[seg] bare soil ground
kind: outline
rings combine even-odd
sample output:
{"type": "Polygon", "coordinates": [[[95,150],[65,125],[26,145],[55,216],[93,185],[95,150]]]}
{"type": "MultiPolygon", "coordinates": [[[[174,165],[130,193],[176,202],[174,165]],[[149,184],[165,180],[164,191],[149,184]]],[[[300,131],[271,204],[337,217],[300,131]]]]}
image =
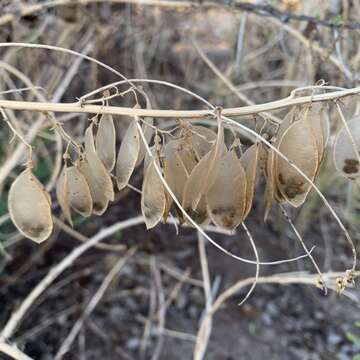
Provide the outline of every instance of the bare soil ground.
{"type": "MultiPolygon", "coordinates": [[[[334,86],[355,87],[360,64],[357,60],[359,31],[342,30],[342,53],[354,76],[350,80],[329,59],[307,47],[267,17],[248,14],[240,61],[236,66],[239,27],[244,14],[234,10],[179,10],[103,3],[86,6],[67,6],[36,13],[0,27],[0,40],[47,43],[83,51],[86,44],[92,43],[92,56],[119,70],[129,78],[162,79],[188,88],[221,107],[244,105],[206,65],[193,46],[194,38],[207,55],[234,84],[256,104],[287,96],[293,88],[313,84],[322,78],[334,86]]],[[[149,231],[142,225],[118,232],[103,242],[114,245],[137,246],[137,251],[118,275],[83,326],[65,359],[151,359],[159,348],[158,359],[192,359],[198,327],[205,307],[196,231],[182,227],[178,236],[174,226],[161,224],[149,231]],[[164,317],[165,323],[160,326],[159,311],[162,307],[161,296],[170,300],[164,317]],[[181,279],[188,270],[189,278],[181,279]]],[[[353,300],[332,292],[325,296],[322,291],[305,285],[285,285],[268,284],[257,286],[249,300],[241,307],[237,305],[245,295],[247,288],[233,296],[214,316],[206,360],[270,359],[351,360],[360,350],[359,345],[349,340],[349,334],[360,334],[355,324],[359,319],[359,289],[350,290],[353,300]]],[[[39,297],[24,318],[11,340],[28,355],[39,360],[52,359],[115,261],[123,252],[92,248],[83,255],[39,297]]],[[[60,229],[45,243],[39,246],[19,237],[10,222],[6,220],[6,198],[11,181],[21,169],[21,164],[13,169],[2,188],[1,201],[1,240],[6,252],[0,259],[0,329],[25,297],[56,264],[79,245],[79,241],[60,229]]],[[[304,207],[290,213],[309,247],[316,245],[314,255],[323,271],[342,271],[350,266],[350,251],[340,230],[316,196],[312,194],[304,207]]],[[[263,261],[291,258],[302,254],[303,250],[279,210],[274,207],[268,221],[264,224],[263,179],[257,189],[253,208],[247,221],[263,261]]],[[[61,86],[61,81],[74,58],[40,50],[0,49],[0,58],[24,72],[37,85],[45,88],[49,97],[61,86]]],[[[351,231],[359,249],[359,191],[334,173],[330,150],[317,183],[351,231]]],[[[88,237],[114,223],[140,214],[140,195],[127,189],[101,218],[75,219],[75,230],[88,237]]],[[[255,267],[240,263],[207,244],[209,271],[216,296],[239,280],[255,275],[255,267]]],[[[84,61],[62,98],[63,102],[72,101],[89,91],[116,80],[112,74],[84,61]]],[[[180,93],[160,86],[143,85],[156,108],[199,109],[202,105],[180,93]]],[[[50,179],[55,164],[56,146],[45,137],[51,133],[49,127],[41,132],[45,136],[35,141],[37,174],[44,183],[50,179]]],[[[360,8],[354,3],[334,9],[320,0],[303,2],[297,11],[313,15],[315,11],[330,18],[346,13],[350,20],[359,20],[360,8]]],[[[214,234],[214,239],[227,249],[246,258],[254,258],[250,243],[240,228],[234,236],[214,234]]],[[[309,259],[302,259],[295,263],[261,267],[260,276],[296,271],[314,271],[309,259]]],[[[340,55],[334,49],[334,34],[330,29],[317,26],[314,36],[305,38],[321,46],[330,54],[340,55]]],[[[10,135],[6,125],[0,123],[0,165],[12,154],[16,144],[8,144],[10,135]]],[[[67,130],[80,137],[88,121],[85,115],[64,121],[67,130]]],[[[15,112],[24,133],[36,119],[36,115],[15,112]]],[[[0,78],[0,91],[9,89],[12,80],[17,87],[23,87],[17,79],[0,78]]],[[[124,117],[116,122],[120,139],[130,119],[124,117]]],[[[11,11],[21,2],[0,2],[0,10],[11,11]]],[[[290,26],[303,35],[308,23],[290,22],[290,26]]],[[[142,172],[139,168],[131,183],[140,189],[142,172]]],[[[113,105],[130,105],[128,98],[116,98],[113,105]]],[[[244,119],[245,123],[253,125],[253,119],[244,119]]],[[[350,115],[353,111],[350,105],[346,109],[350,115]]],[[[331,127],[337,128],[335,119],[331,127]]],[[[54,214],[61,216],[57,208],[54,214]]]]}

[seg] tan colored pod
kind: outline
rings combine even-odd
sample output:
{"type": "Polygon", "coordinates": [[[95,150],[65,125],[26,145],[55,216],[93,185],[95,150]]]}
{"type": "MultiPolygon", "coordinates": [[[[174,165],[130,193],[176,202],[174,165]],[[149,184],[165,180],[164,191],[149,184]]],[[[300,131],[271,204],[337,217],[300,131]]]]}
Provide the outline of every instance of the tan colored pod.
{"type": "Polygon", "coordinates": [[[60,207],[66,219],[70,224],[72,227],[73,225],[71,216],[70,203],[69,195],[68,174],[68,169],[66,165],[64,165],[64,166],[59,177],[56,189],[57,200],[58,200],[60,207]]]}
{"type": "Polygon", "coordinates": [[[255,189],[258,178],[259,170],[259,150],[261,145],[256,143],[249,147],[241,157],[240,161],[245,171],[246,177],[246,205],[244,215],[244,219],[246,218],[250,211],[252,207],[253,200],[254,194],[255,189]]]}
{"type": "Polygon", "coordinates": [[[116,133],[114,124],[112,116],[107,114],[103,114],[100,119],[96,136],[96,151],[100,160],[101,160],[107,170],[107,171],[111,172],[115,166],[116,156],[116,133]]]}
{"type": "MultiPolygon", "coordinates": [[[[315,178],[319,164],[317,145],[312,128],[310,126],[308,117],[305,113],[302,119],[293,123],[283,134],[279,141],[278,150],[288,159],[300,169],[313,181],[315,178]]],[[[278,155],[275,155],[275,169],[276,185],[282,195],[292,206],[297,207],[303,204],[307,195],[311,189],[311,184],[294,168],[285,160],[278,155]]]]}
{"type": "Polygon", "coordinates": [[[360,177],[360,166],[359,162],[360,152],[360,116],[356,116],[351,119],[347,122],[348,129],[350,132],[353,139],[354,143],[352,141],[346,128],[342,127],[338,133],[335,140],[333,150],[333,158],[335,166],[339,173],[350,180],[354,180],[360,177]]]}
{"type": "Polygon", "coordinates": [[[85,147],[84,158],[79,163],[79,169],[84,176],[89,186],[92,200],[93,202],[93,213],[97,215],[101,215],[106,211],[109,201],[114,201],[114,192],[111,178],[103,164],[96,153],[93,136],[92,125],[90,125],[85,132],[85,147]]]}
{"type": "Polygon", "coordinates": [[[118,189],[121,190],[126,187],[133,172],[135,168],[139,153],[140,149],[140,139],[137,127],[137,120],[132,120],[127,129],[119,150],[117,157],[116,166],[116,177],[118,189]]]}
{"type": "MultiPolygon", "coordinates": [[[[208,171],[211,166],[213,156],[213,152],[210,152],[204,156],[194,168],[191,173],[185,184],[183,193],[182,206],[189,216],[199,225],[203,225],[208,222],[208,210],[206,202],[206,198],[207,190],[205,191],[207,181],[209,173],[208,171]]],[[[217,177],[219,160],[216,165],[212,167],[216,169],[216,176],[212,175],[214,179],[211,184],[212,185],[217,177]]],[[[191,225],[188,221],[189,225],[191,225]]]]}
{"type": "MultiPolygon", "coordinates": [[[[153,137],[154,131],[153,127],[154,123],[154,119],[151,117],[145,117],[142,126],[142,130],[146,141],[148,145],[153,137]]],[[[135,166],[139,166],[144,159],[146,152],[146,148],[140,138],[140,147],[137,159],[136,164],[135,166]]],[[[143,95],[145,96],[146,100],[146,109],[152,109],[151,103],[149,98],[147,97],[145,93],[143,95]]]]}
{"type": "MultiPolygon", "coordinates": [[[[164,148],[164,178],[175,196],[180,203],[182,202],[185,184],[192,170],[196,165],[196,161],[188,143],[181,140],[172,140],[167,143],[164,148]]],[[[167,216],[173,201],[169,193],[167,195],[167,204],[165,214],[167,216]]]]}
{"type": "Polygon", "coordinates": [[[199,225],[203,225],[207,224],[209,220],[206,201],[206,195],[209,189],[213,184],[218,174],[220,158],[221,159],[225,148],[224,141],[224,133],[222,124],[219,123],[217,136],[215,144],[213,144],[210,150],[200,160],[191,172],[189,177],[185,184],[182,202],[182,206],[191,218],[199,225]]]}
{"type": "Polygon", "coordinates": [[[67,175],[68,191],[69,195],[68,195],[71,208],[76,212],[85,217],[90,216],[93,210],[93,203],[89,186],[84,176],[78,168],[77,166],[72,166],[67,168],[67,175]]]}
{"type": "Polygon", "coordinates": [[[320,163],[324,156],[326,146],[329,138],[330,132],[330,126],[328,114],[326,106],[320,103],[312,103],[309,109],[306,105],[303,110],[305,115],[307,111],[308,120],[311,127],[313,131],[313,134],[315,138],[318,152],[319,162],[320,163]]]}
{"type": "Polygon", "coordinates": [[[247,201],[247,184],[246,175],[243,167],[234,150],[231,150],[226,153],[220,161],[219,166],[218,176],[206,195],[207,204],[210,217],[214,224],[222,228],[229,230],[233,230],[243,221],[246,209],[247,201]]]}
{"type": "Polygon", "coordinates": [[[166,198],[164,186],[154,165],[156,160],[154,158],[148,166],[145,172],[143,182],[141,200],[141,207],[142,213],[144,217],[147,229],[155,227],[161,220],[163,216],[165,210],[166,202],[166,198]]]}
{"type": "Polygon", "coordinates": [[[198,161],[208,153],[214,146],[217,138],[217,133],[212,130],[206,127],[202,126],[192,126],[188,129],[191,133],[191,142],[193,149],[198,161]]]}
{"type": "Polygon", "coordinates": [[[42,185],[34,175],[30,169],[26,169],[15,179],[10,188],[8,196],[8,205],[10,216],[14,224],[21,234],[30,239],[38,243],[45,241],[51,235],[53,228],[53,222],[51,212],[51,204],[49,201],[50,197],[46,192],[42,185]]]}

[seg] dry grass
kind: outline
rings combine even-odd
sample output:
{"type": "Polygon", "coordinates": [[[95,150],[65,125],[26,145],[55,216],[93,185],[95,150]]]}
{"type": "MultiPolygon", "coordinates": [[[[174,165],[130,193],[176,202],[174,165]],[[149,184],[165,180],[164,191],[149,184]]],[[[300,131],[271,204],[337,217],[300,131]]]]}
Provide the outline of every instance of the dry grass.
{"type": "MultiPolygon", "coordinates": [[[[10,224],[6,208],[2,210],[0,247],[4,272],[9,276],[3,281],[5,305],[0,318],[2,324],[0,351],[16,359],[28,358],[27,344],[38,342],[44,332],[26,319],[34,321],[42,306],[45,322],[54,315],[46,299],[54,293],[61,297],[62,286],[76,282],[70,276],[78,276],[74,261],[93,271],[96,267],[84,258],[85,251],[96,255],[101,250],[104,278],[91,294],[81,288],[80,292],[87,300],[71,304],[79,307],[60,329],[57,342],[30,357],[36,358],[74,356],[83,357],[102,349],[86,345],[85,328],[89,327],[96,337],[113,347],[116,342],[102,329],[90,322],[94,312],[109,297],[123,294],[126,299],[143,294],[136,310],[126,310],[134,325],[126,339],[119,340],[119,348],[109,357],[162,359],[167,349],[167,337],[193,342],[193,359],[204,359],[211,345],[216,322],[215,313],[244,288],[250,286],[243,300],[247,300],[257,284],[304,284],[339,292],[358,302],[358,297],[351,289],[358,274],[356,270],[358,231],[358,181],[351,184],[329,179],[333,169],[330,155],[324,158],[317,181],[289,159],[271,139],[291,106],[318,102],[330,104],[331,135],[329,145],[338,128],[344,126],[355,151],[357,144],[345,121],[358,111],[359,32],[348,28],[316,27],[310,31],[303,22],[283,23],[277,19],[241,12],[211,3],[201,5],[190,2],[147,1],[138,6],[136,1],[61,1],[40,3],[17,8],[21,2],[0,5],[4,14],[0,16],[0,107],[4,121],[0,125],[0,179],[1,207],[5,207],[9,187],[26,162],[52,196],[60,172],[64,149],[81,150],[85,129],[101,114],[113,114],[117,137],[122,139],[130,122],[134,120],[146,161],[161,154],[152,151],[148,136],[148,129],[155,131],[160,139],[172,138],[175,131],[189,123],[202,123],[217,131],[217,147],[221,148],[219,133],[225,125],[225,144],[231,145],[231,139],[236,138],[241,152],[253,142],[259,142],[277,158],[284,160],[313,190],[301,209],[281,207],[284,217],[273,211],[263,229],[254,231],[263,214],[263,204],[258,192],[246,225],[241,220],[243,233],[251,241],[248,251],[235,241],[241,233],[197,224],[171,189],[164,176],[161,161],[153,161],[154,173],[186,222],[196,228],[197,232],[177,227],[177,219],[170,219],[179,235],[162,225],[148,233],[143,229],[131,228],[144,223],[143,215],[139,217],[142,171],[137,169],[111,204],[107,213],[100,218],[92,216],[87,223],[74,216],[74,230],[65,224],[57,202],[53,203],[54,231],[45,244],[30,250],[25,240],[10,224]],[[202,287],[201,304],[204,310],[197,329],[167,329],[172,310],[181,294],[188,296],[189,287],[202,287]],[[242,269],[255,272],[257,276],[220,284],[225,289],[219,296],[216,271],[207,251],[205,239],[232,259],[242,262],[242,269]],[[152,236],[177,244],[183,233],[197,235],[199,257],[196,266],[191,255],[196,252],[196,241],[188,245],[191,254],[182,255],[182,246],[172,254],[163,256],[156,246],[148,244],[152,236]],[[254,234],[268,238],[274,227],[287,258],[273,261],[266,259],[283,257],[284,251],[269,250],[254,234]],[[23,286],[20,281],[23,274],[39,271],[41,261],[44,267],[36,281],[26,284],[21,296],[12,298],[9,288],[23,286]],[[295,267],[295,260],[309,257],[318,274],[306,273],[295,267]],[[109,287],[122,267],[125,280],[140,284],[137,288],[122,289],[122,276],[116,286],[109,287]],[[286,248],[289,240],[298,239],[306,252],[298,256],[299,248],[286,248]],[[264,264],[277,266],[269,276],[259,276],[264,264]],[[49,261],[45,255],[59,248],[62,252],[49,261]],[[353,261],[351,267],[348,251],[343,236],[351,247],[353,261]],[[321,247],[314,256],[312,245],[308,251],[308,241],[321,247]],[[285,217],[291,231],[280,229],[285,217]],[[71,250],[73,238],[82,242],[71,250]],[[336,186],[326,185],[326,180],[336,182],[336,186]],[[131,338],[138,339],[134,346],[129,345],[131,338]],[[137,262],[142,263],[138,269],[132,265],[137,262]],[[345,205],[346,190],[350,194],[345,205]]],[[[351,25],[360,15],[359,6],[324,9],[324,16],[340,16],[351,25]]],[[[305,0],[296,11],[311,14],[317,4],[305,0]]],[[[66,296],[62,303],[68,307],[72,296],[66,296]]],[[[202,191],[211,187],[205,180],[202,191]]],[[[208,169],[213,169],[218,161],[214,161],[208,169]]]]}

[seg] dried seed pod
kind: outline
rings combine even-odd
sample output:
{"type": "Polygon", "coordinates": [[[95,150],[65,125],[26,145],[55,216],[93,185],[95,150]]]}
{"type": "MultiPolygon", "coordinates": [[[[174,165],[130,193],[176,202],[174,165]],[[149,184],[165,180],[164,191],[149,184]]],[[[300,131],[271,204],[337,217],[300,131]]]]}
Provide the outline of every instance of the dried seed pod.
{"type": "Polygon", "coordinates": [[[10,188],[8,196],[8,206],[11,218],[14,224],[21,234],[30,239],[38,243],[40,243],[47,239],[51,234],[53,229],[53,223],[51,213],[51,208],[50,197],[36,177],[32,173],[31,169],[26,169],[15,179],[10,188]]]}
{"type": "MultiPolygon", "coordinates": [[[[146,141],[148,145],[153,137],[154,131],[152,127],[154,122],[153,118],[146,117],[142,125],[142,129],[146,141]]],[[[144,159],[146,153],[146,149],[145,146],[141,140],[140,142],[140,146],[138,155],[135,166],[139,166],[144,159]]]]}
{"type": "Polygon", "coordinates": [[[232,230],[234,229],[243,221],[247,204],[247,181],[245,171],[240,161],[237,157],[235,150],[232,150],[227,152],[220,161],[218,174],[213,184],[210,188],[206,196],[207,204],[210,217],[215,225],[225,229],[232,230]]]}
{"type": "Polygon", "coordinates": [[[63,168],[59,177],[56,189],[56,193],[58,201],[62,211],[65,216],[66,219],[70,224],[72,227],[73,225],[71,217],[70,202],[69,195],[68,174],[68,169],[66,163],[63,168]]]}
{"type": "Polygon", "coordinates": [[[78,168],[77,166],[72,166],[67,169],[68,196],[71,208],[82,216],[86,217],[90,216],[93,210],[93,203],[89,186],[84,176],[78,168]]]}
{"type": "Polygon", "coordinates": [[[321,162],[323,158],[325,152],[325,148],[329,139],[330,129],[329,119],[327,109],[325,105],[318,103],[314,103],[309,107],[304,107],[303,111],[304,115],[308,112],[309,123],[313,131],[313,135],[314,135],[317,147],[319,159],[319,162],[321,162]]]}
{"type": "MultiPolygon", "coordinates": [[[[270,211],[273,202],[275,201],[279,203],[286,201],[278,188],[276,180],[275,161],[276,153],[271,149],[266,150],[267,151],[265,172],[266,176],[265,201],[265,209],[264,220],[266,220],[270,211]]],[[[300,120],[301,115],[300,108],[294,105],[286,115],[280,125],[277,132],[273,146],[278,149],[279,143],[283,135],[291,125],[295,122],[300,120]]]]}
{"type": "Polygon", "coordinates": [[[95,148],[93,135],[92,124],[87,129],[85,133],[85,149],[84,158],[79,163],[79,169],[85,177],[90,189],[91,196],[93,203],[93,213],[97,215],[101,215],[106,211],[109,201],[114,201],[114,192],[111,178],[102,162],[97,155],[95,148]]]}
{"type": "MultiPolygon", "coordinates": [[[[152,127],[154,123],[154,121],[152,117],[145,117],[142,126],[142,130],[144,134],[147,144],[149,144],[151,140],[154,133],[154,129],[152,127]]],[[[142,141],[140,141],[140,147],[137,160],[136,162],[136,166],[139,166],[144,159],[146,152],[146,148],[142,141]]],[[[146,95],[147,94],[143,93],[146,99],[146,109],[152,109],[151,103],[149,99],[146,95]]]]}
{"type": "MultiPolygon", "coordinates": [[[[317,144],[306,112],[301,120],[294,122],[283,134],[279,141],[278,150],[288,159],[299,168],[312,180],[315,178],[319,164],[317,144]]],[[[277,155],[275,155],[275,169],[276,185],[282,195],[292,206],[297,207],[301,205],[305,200],[307,195],[311,189],[311,185],[307,182],[305,178],[285,160],[277,155]]]]}
{"type": "Polygon", "coordinates": [[[246,191],[246,205],[244,215],[244,219],[246,218],[250,211],[252,207],[254,192],[255,188],[258,178],[259,171],[258,170],[259,163],[258,162],[259,157],[259,153],[261,145],[259,144],[254,144],[249,147],[241,157],[240,161],[245,171],[246,177],[246,184],[247,182],[246,191]]]}
{"type": "Polygon", "coordinates": [[[358,117],[354,117],[347,122],[348,129],[352,135],[353,141],[352,141],[346,128],[344,127],[339,131],[337,135],[334,143],[333,154],[334,163],[336,168],[340,173],[340,174],[349,179],[353,180],[360,177],[360,166],[359,162],[360,152],[360,116],[356,116],[358,117]],[[354,152],[356,147],[357,152],[358,153],[354,152]]]}
{"type": "Polygon", "coordinates": [[[157,160],[153,159],[150,163],[145,172],[143,181],[141,201],[141,207],[142,213],[144,217],[147,229],[152,228],[157,225],[162,218],[165,210],[166,203],[166,199],[165,192],[163,184],[155,167],[155,160],[158,167],[159,163],[157,160]]]}
{"type": "Polygon", "coordinates": [[[275,162],[275,158],[274,151],[270,149],[268,151],[266,169],[266,177],[265,200],[265,209],[264,220],[266,221],[270,211],[272,205],[274,201],[283,202],[282,196],[277,196],[278,190],[276,185],[274,167],[275,162]]]}
{"type": "Polygon", "coordinates": [[[118,189],[121,190],[126,187],[133,172],[139,155],[140,147],[140,140],[138,131],[137,126],[137,121],[133,120],[129,125],[126,132],[120,147],[119,152],[117,157],[116,168],[116,177],[118,189]]]}
{"type": "Polygon", "coordinates": [[[196,157],[198,161],[208,153],[212,148],[216,142],[217,134],[212,130],[203,126],[192,126],[188,129],[191,131],[191,143],[196,157]]]}
{"type": "Polygon", "coordinates": [[[115,150],[116,142],[116,133],[114,124],[112,116],[107,114],[103,114],[99,122],[96,138],[96,151],[100,160],[102,161],[106,169],[110,172],[112,171],[115,165],[116,157],[116,148],[115,150]]]}
{"type": "MultiPolygon", "coordinates": [[[[164,177],[171,190],[180,203],[182,201],[185,184],[192,170],[196,164],[196,160],[190,147],[189,144],[181,139],[182,140],[173,140],[168,142],[164,148],[164,177]]],[[[166,221],[166,219],[173,201],[170,195],[167,193],[167,203],[164,215],[166,221]]]]}
{"type": "MultiPolygon", "coordinates": [[[[185,185],[182,203],[183,208],[187,211],[189,215],[193,213],[198,219],[206,219],[207,216],[206,211],[206,206],[200,211],[198,208],[202,198],[204,198],[209,189],[213,184],[217,176],[219,168],[219,162],[222,157],[225,145],[224,144],[224,134],[222,125],[219,124],[216,142],[208,153],[204,156],[201,159],[193,169],[185,185]]],[[[204,200],[200,205],[207,205],[204,200]]]]}

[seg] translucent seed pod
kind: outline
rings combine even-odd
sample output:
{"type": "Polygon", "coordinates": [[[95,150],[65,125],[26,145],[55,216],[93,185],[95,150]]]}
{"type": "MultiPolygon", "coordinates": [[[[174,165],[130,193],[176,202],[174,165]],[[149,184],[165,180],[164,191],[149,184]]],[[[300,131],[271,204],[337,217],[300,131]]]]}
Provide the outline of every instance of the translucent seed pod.
{"type": "Polygon", "coordinates": [[[93,136],[92,125],[90,125],[85,132],[85,147],[84,158],[79,163],[79,169],[84,176],[89,186],[92,200],[93,202],[93,213],[97,215],[101,215],[106,211],[109,201],[114,201],[114,192],[111,178],[103,164],[96,153],[93,136]]]}
{"type": "Polygon", "coordinates": [[[254,144],[249,147],[241,157],[240,161],[245,171],[246,177],[246,184],[247,182],[246,191],[246,205],[244,215],[244,219],[246,218],[250,211],[252,207],[253,200],[255,188],[258,180],[259,168],[259,153],[261,145],[259,144],[254,144]]]}
{"type": "Polygon", "coordinates": [[[165,192],[163,184],[155,167],[155,162],[156,160],[159,167],[158,160],[153,159],[150,163],[145,172],[143,182],[141,200],[141,207],[142,213],[144,217],[147,229],[155,227],[161,220],[163,216],[165,209],[166,203],[166,199],[165,192]]]}
{"type": "Polygon", "coordinates": [[[31,169],[26,169],[15,179],[10,188],[8,196],[8,205],[10,216],[14,224],[21,234],[30,239],[38,243],[45,241],[51,234],[53,229],[53,222],[51,212],[51,208],[50,197],[36,177],[32,173],[31,169]]]}
{"type": "Polygon", "coordinates": [[[118,189],[121,190],[126,187],[133,172],[135,168],[139,153],[140,149],[140,140],[138,131],[137,126],[137,121],[135,120],[129,124],[119,150],[116,163],[116,177],[118,189]]]}
{"type": "MultiPolygon", "coordinates": [[[[313,181],[315,178],[319,164],[318,152],[315,138],[307,117],[305,113],[302,119],[293,123],[283,134],[279,142],[278,149],[282,154],[300,169],[313,181]]],[[[276,184],[282,195],[292,206],[297,207],[303,204],[307,195],[311,189],[311,184],[294,168],[286,160],[275,154],[275,170],[276,184]]]]}
{"type": "Polygon", "coordinates": [[[227,152],[220,161],[218,175],[209,190],[206,196],[207,204],[210,217],[214,224],[222,228],[229,230],[233,230],[243,221],[246,209],[247,199],[247,181],[245,171],[234,150],[232,150],[227,152]]]}
{"type": "Polygon", "coordinates": [[[343,126],[337,135],[334,143],[333,152],[333,158],[335,166],[339,173],[350,180],[354,180],[360,177],[360,166],[359,162],[360,152],[360,116],[356,116],[349,120],[347,123],[348,130],[343,126]],[[352,137],[348,136],[350,131],[351,136],[352,137]]]}
{"type": "Polygon", "coordinates": [[[70,205],[73,210],[83,216],[86,217],[90,216],[93,210],[93,203],[89,186],[84,176],[78,168],[77,166],[72,166],[67,169],[67,178],[69,198],[70,205]]]}
{"type": "Polygon", "coordinates": [[[107,114],[103,114],[100,119],[96,136],[96,151],[99,158],[103,163],[108,172],[112,171],[115,165],[116,157],[116,133],[114,124],[112,116],[107,114]]]}
{"type": "MultiPolygon", "coordinates": [[[[192,170],[196,164],[196,160],[188,143],[181,140],[172,140],[167,143],[164,148],[164,177],[171,190],[180,203],[181,203],[183,196],[185,184],[192,170]]],[[[173,201],[170,195],[168,193],[167,200],[167,204],[165,214],[166,218],[168,214],[173,201]]]]}
{"type": "MultiPolygon", "coordinates": [[[[317,147],[319,159],[319,162],[321,162],[324,156],[326,146],[329,138],[330,130],[329,118],[326,106],[322,104],[318,103],[313,103],[308,110],[309,123],[313,131],[313,135],[314,135],[317,147]]],[[[307,111],[307,107],[304,107],[303,111],[304,113],[307,111]]]]}
{"type": "Polygon", "coordinates": [[[191,131],[191,143],[196,157],[198,161],[208,153],[213,147],[216,141],[217,135],[214,131],[206,127],[202,126],[191,126],[189,130],[191,131]]]}
{"type": "Polygon", "coordinates": [[[66,219],[72,227],[73,225],[71,216],[70,203],[69,193],[68,176],[68,169],[66,163],[63,168],[59,177],[56,189],[57,200],[58,200],[60,207],[66,219]]]}
{"type": "MultiPolygon", "coordinates": [[[[154,130],[153,127],[154,123],[154,119],[151,117],[145,117],[142,126],[142,130],[144,134],[147,144],[149,144],[154,134],[154,130]]],[[[139,166],[144,159],[146,152],[146,148],[142,141],[140,141],[140,147],[135,167],[139,166]]],[[[144,91],[143,94],[145,96],[146,100],[146,109],[152,109],[151,103],[150,100],[145,93],[144,91]]]]}

